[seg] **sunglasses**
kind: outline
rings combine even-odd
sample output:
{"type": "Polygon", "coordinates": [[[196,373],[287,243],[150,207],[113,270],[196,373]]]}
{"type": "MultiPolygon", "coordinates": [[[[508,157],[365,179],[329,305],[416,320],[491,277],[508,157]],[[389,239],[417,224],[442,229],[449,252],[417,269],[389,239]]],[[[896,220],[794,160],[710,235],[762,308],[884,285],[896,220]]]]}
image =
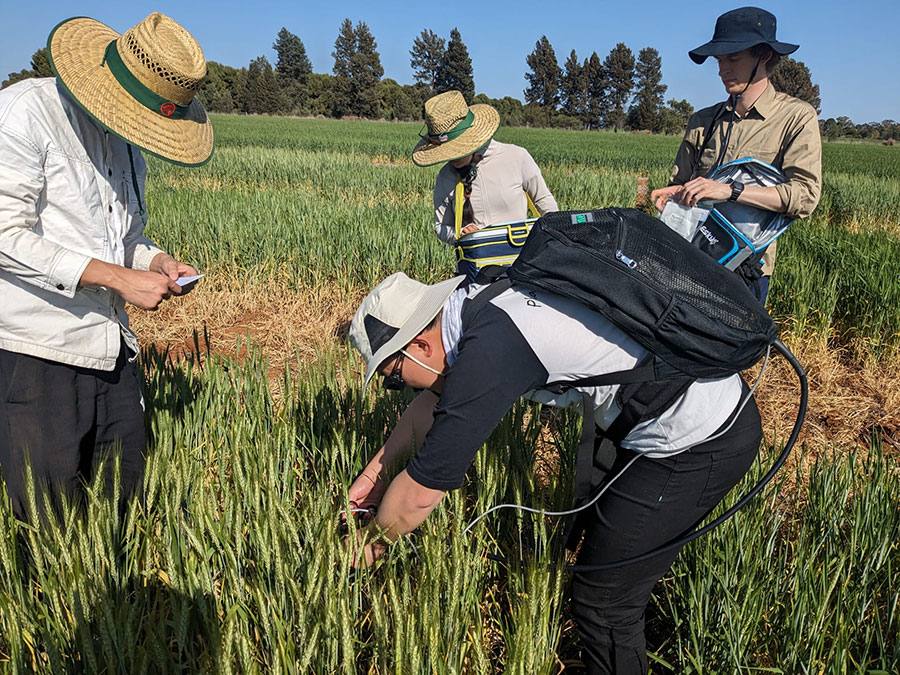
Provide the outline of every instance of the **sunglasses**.
{"type": "Polygon", "coordinates": [[[383,378],[383,388],[391,391],[401,390],[407,386],[401,374],[403,360],[405,356],[405,351],[400,351],[391,372],[383,378]]]}

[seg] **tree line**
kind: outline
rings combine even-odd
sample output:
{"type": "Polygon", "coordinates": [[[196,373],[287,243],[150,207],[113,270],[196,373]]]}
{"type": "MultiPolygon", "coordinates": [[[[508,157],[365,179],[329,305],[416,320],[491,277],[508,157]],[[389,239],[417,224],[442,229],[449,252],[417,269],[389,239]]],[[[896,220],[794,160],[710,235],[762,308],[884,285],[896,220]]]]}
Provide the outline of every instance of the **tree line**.
{"type": "MultiPolygon", "coordinates": [[[[596,52],[581,60],[573,48],[561,67],[549,39],[542,35],[526,58],[524,102],[514,97],[492,98],[476,92],[472,62],[459,30],[453,27],[447,39],[427,28],[414,38],[409,54],[414,84],[402,85],[384,75],[376,40],[365,22],[343,19],[332,52],[334,62],[331,73],[314,73],[302,39],[283,27],[272,45],[277,58],[274,67],[264,55],[252,60],[247,67],[236,68],[213,61],[208,62],[208,73],[198,96],[210,112],[360,118],[411,121],[421,120],[424,101],[436,93],[454,88],[462,92],[468,103],[488,103],[500,111],[505,125],[594,129],[635,130],[674,134],[682,133],[694,107],[686,100],[664,99],[668,88],[662,81],[662,60],[657,49],[647,46],[635,54],[621,41],[602,60],[596,52]]],[[[819,85],[814,84],[805,63],[786,57],[769,76],[776,89],[807,101],[820,113],[819,85]]],[[[849,137],[900,141],[900,123],[893,120],[855,125],[847,116],[819,121],[826,139],[849,137]]],[[[2,87],[26,78],[53,76],[45,47],[32,55],[31,68],[9,74],[2,87]]]]}

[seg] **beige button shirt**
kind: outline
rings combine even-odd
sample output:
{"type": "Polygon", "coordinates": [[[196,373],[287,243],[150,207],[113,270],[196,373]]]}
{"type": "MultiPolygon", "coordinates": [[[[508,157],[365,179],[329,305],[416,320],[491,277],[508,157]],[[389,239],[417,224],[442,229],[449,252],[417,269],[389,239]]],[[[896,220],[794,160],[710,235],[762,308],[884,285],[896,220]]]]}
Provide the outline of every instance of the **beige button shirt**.
{"type": "MultiPolygon", "coordinates": [[[[780,196],[783,212],[795,218],[808,217],[815,208],[821,195],[821,138],[815,109],[806,102],[779,92],[770,84],[743,117],[735,116],[729,144],[725,151],[722,164],[745,157],[752,157],[781,168],[788,181],[775,188],[780,196]]],[[[681,185],[694,178],[708,176],[724,144],[731,111],[731,105],[717,105],[700,110],[691,117],[670,178],[670,185],[681,185]],[[710,136],[705,146],[706,132],[711,129],[710,136]]],[[[770,275],[774,267],[775,243],[768,247],[763,259],[763,274],[770,275]]]]}
{"type": "MultiPolygon", "coordinates": [[[[477,175],[472,185],[471,202],[474,214],[474,223],[480,227],[494,224],[519,221],[527,216],[526,191],[541,214],[558,210],[557,202],[549,190],[537,165],[528,152],[522,147],[491,140],[478,164],[477,175]]],[[[449,244],[455,244],[454,210],[455,190],[460,176],[451,163],[447,163],[438,174],[434,191],[435,231],[440,239],[449,244]]]]}
{"type": "MultiPolygon", "coordinates": [[[[77,288],[82,274],[91,258],[136,269],[147,269],[154,256],[161,252],[144,236],[126,143],[100,127],[60,90],[54,78],[29,79],[0,91],[0,303],[0,349],[35,356],[66,364],[101,370],[113,370],[123,337],[131,349],[137,351],[137,342],[129,327],[123,298],[103,287],[77,288]]],[[[133,149],[134,167],[142,198],[146,167],[140,151],[133,149]]]]}

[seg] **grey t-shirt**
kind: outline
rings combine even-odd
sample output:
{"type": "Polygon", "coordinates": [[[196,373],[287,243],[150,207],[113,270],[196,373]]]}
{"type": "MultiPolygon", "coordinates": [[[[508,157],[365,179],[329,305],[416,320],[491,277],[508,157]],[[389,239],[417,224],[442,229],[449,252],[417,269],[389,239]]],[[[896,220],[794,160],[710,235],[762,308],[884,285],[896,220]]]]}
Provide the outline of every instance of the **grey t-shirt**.
{"type": "MultiPolygon", "coordinates": [[[[463,330],[457,345],[443,345],[448,352],[455,346],[457,355],[445,377],[444,387],[434,413],[434,422],[422,447],[407,469],[410,476],[425,487],[447,490],[459,487],[475,454],[509,409],[522,396],[557,406],[582,406],[582,391],[593,399],[594,419],[600,427],[607,430],[621,410],[616,402],[617,385],[574,389],[559,397],[539,388],[556,380],[571,380],[631,369],[647,352],[602,315],[573,300],[550,294],[513,287],[491,300],[463,330]]],[[[740,376],[696,381],[665,413],[634,428],[620,445],[651,457],[659,457],[677,453],[706,440],[728,419],[740,400],[742,387],[740,376]]],[[[470,286],[468,293],[474,296],[483,286],[470,286]]]]}

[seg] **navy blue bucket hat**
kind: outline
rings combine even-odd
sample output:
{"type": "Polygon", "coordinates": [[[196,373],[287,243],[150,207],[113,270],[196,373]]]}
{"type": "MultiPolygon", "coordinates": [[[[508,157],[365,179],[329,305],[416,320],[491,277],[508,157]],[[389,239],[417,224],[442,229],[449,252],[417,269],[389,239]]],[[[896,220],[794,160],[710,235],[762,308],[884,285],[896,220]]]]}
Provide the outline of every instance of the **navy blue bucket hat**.
{"type": "Polygon", "coordinates": [[[774,15],[763,9],[752,7],[744,7],[727,12],[718,18],[712,40],[689,52],[690,57],[696,64],[702,64],[708,57],[736,53],[760,44],[765,44],[771,47],[773,51],[781,55],[790,54],[797,50],[799,45],[781,42],[775,40],[776,26],[776,19],[774,15]]]}

